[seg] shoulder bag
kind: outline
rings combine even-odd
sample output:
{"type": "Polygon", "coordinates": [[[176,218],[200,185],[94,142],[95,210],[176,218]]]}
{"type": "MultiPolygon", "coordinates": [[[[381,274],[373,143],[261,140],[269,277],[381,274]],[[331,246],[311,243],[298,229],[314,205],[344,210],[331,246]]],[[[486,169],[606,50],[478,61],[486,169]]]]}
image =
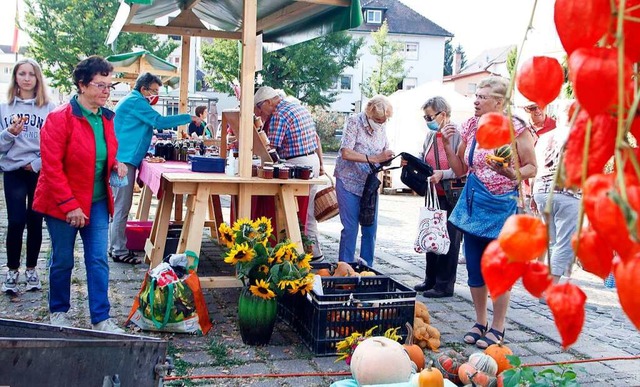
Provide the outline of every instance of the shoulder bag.
{"type": "MultiPolygon", "coordinates": [[[[441,179],[441,184],[445,193],[446,198],[452,209],[456,205],[467,180],[466,176],[462,177],[453,179],[441,179]]],[[[433,142],[434,150],[434,154],[436,162],[436,167],[439,171],[441,169],[439,163],[439,154],[437,140],[437,135],[436,135],[433,142]]]]}
{"type": "Polygon", "coordinates": [[[401,181],[419,195],[421,196],[425,196],[427,192],[429,183],[428,182],[428,178],[433,175],[433,168],[428,164],[416,157],[403,151],[400,155],[407,163],[402,169],[401,176],[401,181]]]}

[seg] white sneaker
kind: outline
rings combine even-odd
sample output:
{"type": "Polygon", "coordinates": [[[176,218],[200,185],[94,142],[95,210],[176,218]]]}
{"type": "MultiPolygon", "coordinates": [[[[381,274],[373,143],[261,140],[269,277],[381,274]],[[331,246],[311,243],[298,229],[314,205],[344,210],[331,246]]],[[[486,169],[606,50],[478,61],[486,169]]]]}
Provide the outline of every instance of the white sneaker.
{"type": "Polygon", "coordinates": [[[26,283],[26,291],[36,290],[40,290],[42,286],[41,287],[41,282],[35,269],[28,269],[25,271],[26,283]]]}
{"type": "Polygon", "coordinates": [[[55,312],[50,315],[50,325],[54,326],[65,327],[71,327],[73,326],[69,319],[67,317],[67,313],[63,312],[55,312]]]}
{"type": "Polygon", "coordinates": [[[6,274],[5,280],[2,285],[2,292],[6,292],[10,293],[17,294],[18,290],[17,281],[18,283],[19,272],[16,270],[8,270],[6,274]]]}
{"type": "Polygon", "coordinates": [[[125,333],[125,331],[116,324],[112,318],[107,318],[109,319],[104,320],[101,322],[92,325],[92,329],[111,333],[125,333]]]}

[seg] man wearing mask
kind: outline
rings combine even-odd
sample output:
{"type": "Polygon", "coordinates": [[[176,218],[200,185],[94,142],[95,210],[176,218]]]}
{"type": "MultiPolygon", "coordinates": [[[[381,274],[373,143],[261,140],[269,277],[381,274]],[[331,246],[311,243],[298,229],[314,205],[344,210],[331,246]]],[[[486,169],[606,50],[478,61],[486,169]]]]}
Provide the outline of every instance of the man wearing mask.
{"type": "MultiPolygon", "coordinates": [[[[299,104],[292,103],[283,99],[276,90],[268,86],[264,86],[257,90],[254,97],[254,113],[262,117],[269,117],[268,130],[268,135],[271,146],[275,148],[279,156],[289,164],[298,165],[312,166],[314,176],[319,177],[321,162],[317,152],[318,145],[315,124],[309,111],[299,104]]],[[[314,199],[318,189],[317,185],[312,185],[310,191],[305,228],[307,236],[313,243],[313,260],[319,260],[323,258],[317,235],[317,222],[314,215],[314,199]]]]}
{"type": "Polygon", "coordinates": [[[193,118],[188,114],[183,114],[168,116],[163,116],[152,107],[158,102],[160,89],[162,82],[160,78],[150,73],[144,73],[138,77],[133,90],[116,104],[114,124],[116,137],[118,141],[117,161],[124,162],[128,169],[127,178],[128,184],[122,187],[113,187],[114,203],[114,213],[112,222],[110,226],[110,235],[109,254],[115,262],[138,264],[142,261],[126,248],[127,239],[125,234],[126,224],[132,201],[136,172],[146,154],[150,144],[154,128],[160,130],[190,123],[193,118]]]}

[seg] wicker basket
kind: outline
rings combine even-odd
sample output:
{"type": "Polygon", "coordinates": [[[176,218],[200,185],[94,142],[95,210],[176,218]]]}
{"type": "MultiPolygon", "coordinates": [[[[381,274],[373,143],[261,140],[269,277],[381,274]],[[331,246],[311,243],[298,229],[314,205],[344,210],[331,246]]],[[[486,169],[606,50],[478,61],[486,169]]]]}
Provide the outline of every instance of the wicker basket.
{"type": "Polygon", "coordinates": [[[332,185],[317,192],[314,201],[314,216],[319,223],[330,219],[339,214],[338,203],[333,179],[328,175],[326,175],[329,179],[332,185]]]}

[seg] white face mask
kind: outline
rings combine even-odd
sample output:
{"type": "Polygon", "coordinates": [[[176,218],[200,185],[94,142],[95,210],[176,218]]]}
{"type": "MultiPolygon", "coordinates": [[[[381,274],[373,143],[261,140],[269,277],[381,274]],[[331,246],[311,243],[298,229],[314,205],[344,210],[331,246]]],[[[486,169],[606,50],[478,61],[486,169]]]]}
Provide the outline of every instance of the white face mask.
{"type": "Polygon", "coordinates": [[[376,122],[370,119],[368,119],[369,126],[375,131],[377,131],[381,130],[385,127],[386,123],[386,122],[382,124],[376,122]]]}

